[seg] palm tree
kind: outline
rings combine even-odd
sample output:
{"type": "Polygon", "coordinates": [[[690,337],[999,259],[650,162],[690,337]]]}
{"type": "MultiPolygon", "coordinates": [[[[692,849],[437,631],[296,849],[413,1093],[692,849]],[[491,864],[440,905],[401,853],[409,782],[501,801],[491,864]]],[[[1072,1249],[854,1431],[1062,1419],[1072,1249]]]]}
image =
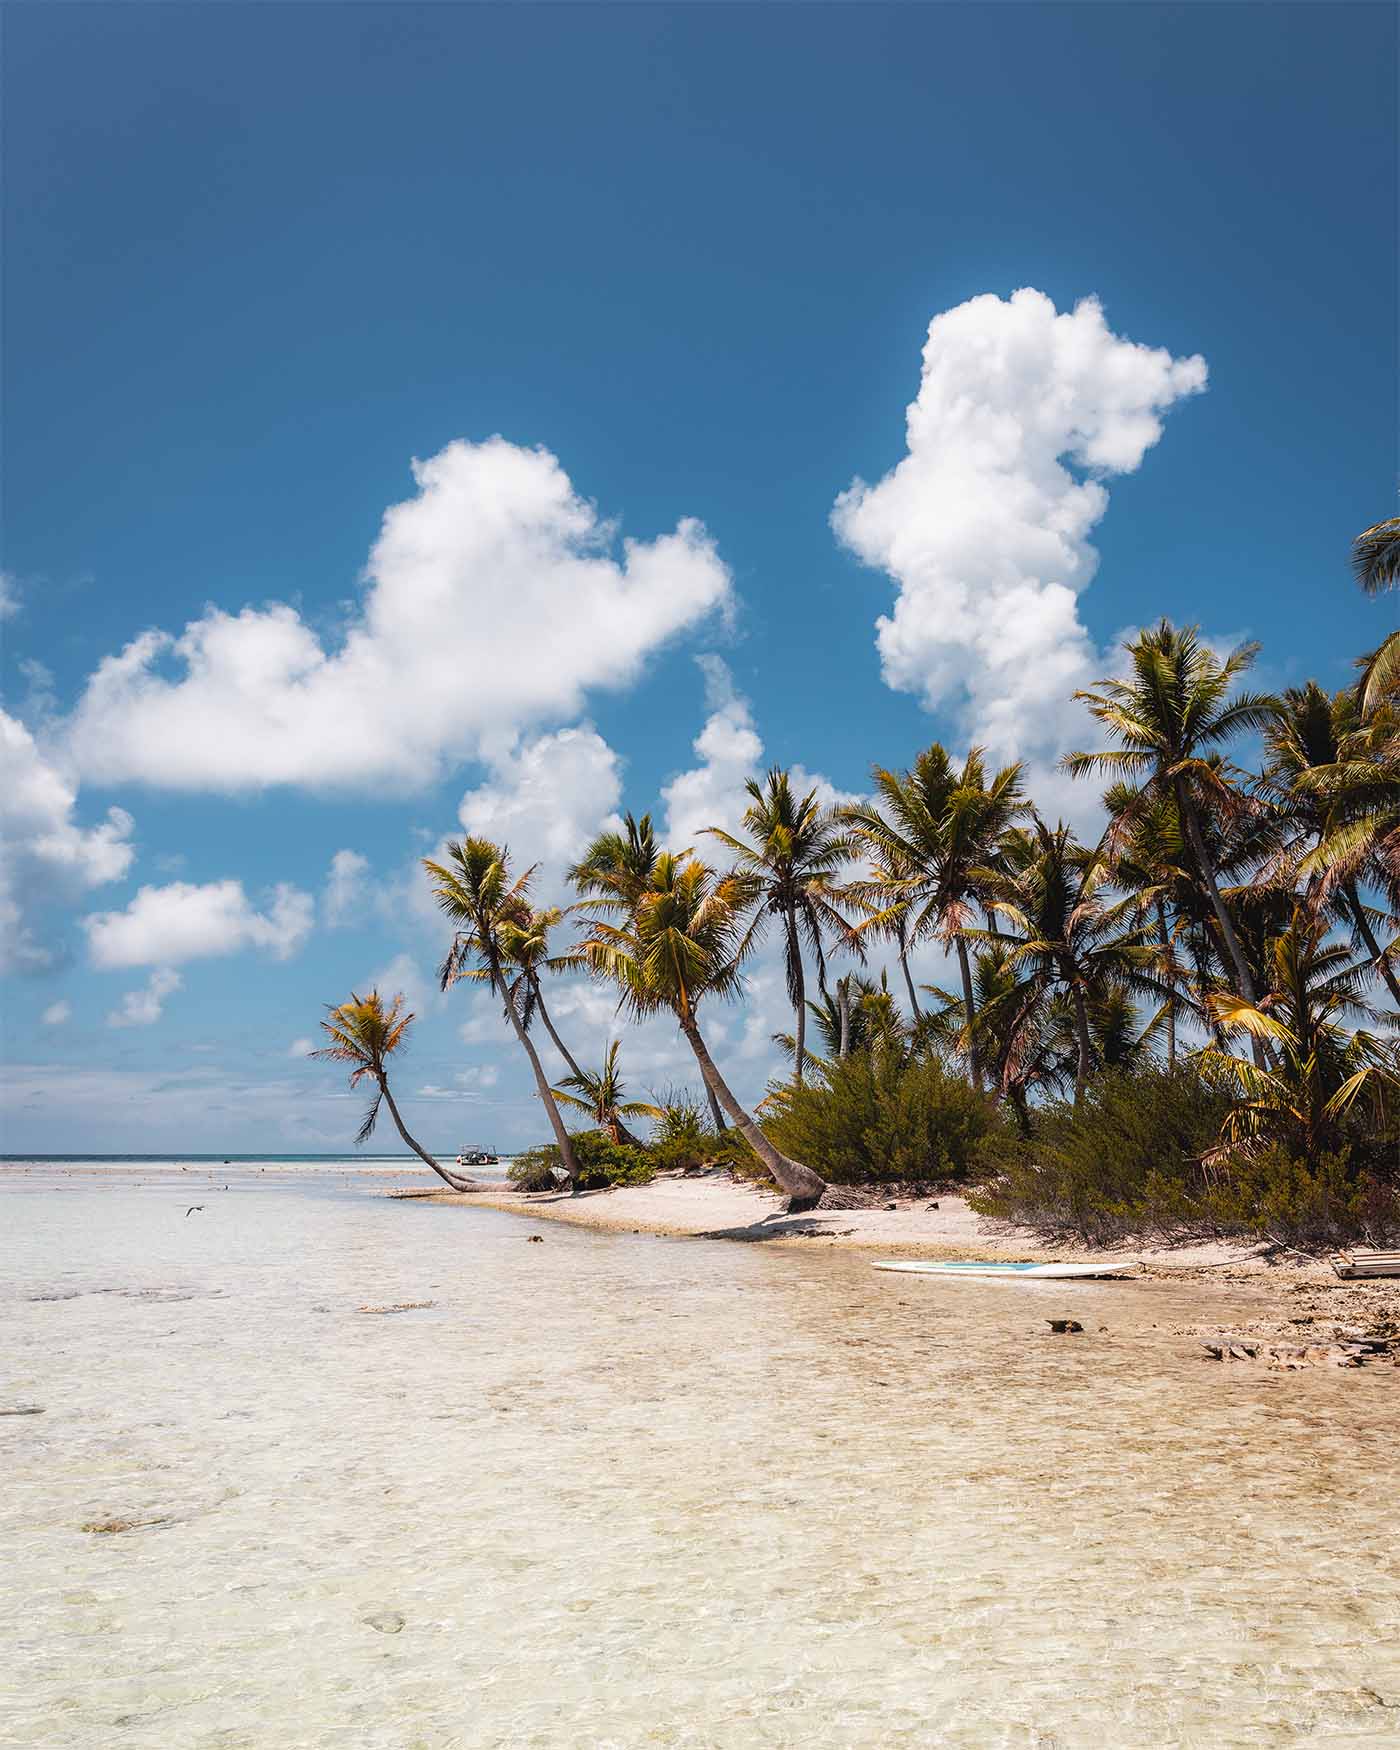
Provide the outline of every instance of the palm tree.
{"type": "Polygon", "coordinates": [[[1275,1060],[1268,1068],[1215,1047],[1206,1048],[1199,1058],[1206,1073],[1230,1089],[1238,1101],[1225,1120],[1219,1153],[1248,1155],[1267,1143],[1280,1143],[1311,1166],[1343,1143],[1342,1121],[1353,1105],[1364,1098],[1379,1120],[1386,1100],[1400,1091],[1395,1049],[1362,1030],[1348,1031],[1348,1020],[1371,1013],[1364,996],[1361,969],[1350,962],[1348,950],[1340,944],[1326,945],[1326,923],[1299,906],[1290,925],[1272,944],[1270,992],[1261,1004],[1248,1003],[1231,993],[1217,993],[1206,999],[1225,1033],[1269,1040],[1275,1060]]]}
{"type": "Polygon", "coordinates": [[[1030,992],[1062,990],[1069,997],[1076,1048],[1074,1103],[1079,1104],[1096,1056],[1091,1025],[1091,1004],[1113,987],[1161,998],[1166,990],[1152,973],[1159,960],[1141,924],[1123,924],[1122,907],[1107,905],[1101,895],[1109,880],[1108,865],[1101,855],[1078,845],[1063,822],[1054,831],[1038,818],[1030,829],[1015,829],[1007,834],[1004,848],[1005,872],[998,876],[989,896],[997,927],[975,933],[1005,949],[1007,968],[1025,977],[1030,992]]]}
{"type": "Polygon", "coordinates": [[[494,1187],[456,1176],[445,1169],[408,1132],[389,1088],[388,1059],[403,1048],[414,1014],[402,1012],[404,997],[399,993],[386,1005],[375,988],[364,999],[352,992],[349,1002],[327,1006],[327,1018],[319,1024],[331,1042],[310,1056],[352,1066],[349,1081],[352,1088],[368,1076],[377,1089],[357,1134],[356,1143],[364,1143],[374,1131],[382,1102],[388,1105],[392,1119],[404,1143],[455,1191],[481,1191],[494,1187]]]}
{"type": "Polygon", "coordinates": [[[484,838],[472,837],[448,844],[444,863],[423,859],[437,903],[454,925],[453,941],[441,967],[442,989],[463,978],[485,982],[492,993],[501,998],[507,1018],[530,1062],[539,1096],[545,1107],[571,1186],[577,1190],[578,1172],[572,1144],[521,1012],[523,971],[511,976],[512,949],[533,916],[527,896],[533,867],[511,882],[508,850],[484,838]]]}
{"type": "Polygon", "coordinates": [[[1099,849],[1107,859],[1115,886],[1129,897],[1142,915],[1151,915],[1156,928],[1159,952],[1159,972],[1170,994],[1164,1017],[1168,1065],[1174,1067],[1177,1056],[1177,1016],[1188,1005],[1179,993],[1185,978],[1175,952],[1177,933],[1170,915],[1175,908],[1184,923],[1192,908],[1182,891],[1190,885],[1186,850],[1174,797],[1164,795],[1143,804],[1135,785],[1112,785],[1102,798],[1109,822],[1099,849]]]}
{"type": "Polygon", "coordinates": [[[826,990],[823,936],[829,930],[853,941],[849,927],[834,901],[834,878],[850,854],[848,841],[837,829],[833,812],[818,802],[815,788],[796,798],[787,771],[773,767],[763,787],[751,779],[745,785],[751,801],[742,818],[748,841],[719,828],[705,829],[735,854],[738,868],[754,876],[760,885],[762,913],[780,920],[784,933],[784,963],[788,994],[795,1016],[794,1080],[801,1086],[805,1061],[806,991],[802,949],[804,938],[815,959],[820,990],[826,990]]]}
{"type": "Polygon", "coordinates": [[[552,1090],[555,1099],[590,1116],[596,1126],[604,1130],[614,1144],[636,1145],[638,1139],[628,1131],[622,1120],[627,1117],[663,1118],[662,1109],[656,1105],[622,1099],[623,1085],[618,1066],[619,1041],[613,1040],[609,1045],[603,1067],[599,1072],[576,1071],[552,1090]]]}
{"type": "Polygon", "coordinates": [[[1400,769],[1388,775],[1374,763],[1347,757],[1385,740],[1381,722],[1361,726],[1356,692],[1349,688],[1330,695],[1311,680],[1304,687],[1285,689],[1265,736],[1268,757],[1260,783],[1274,797],[1280,818],[1280,872],[1290,880],[1304,878],[1308,903],[1337,911],[1400,1007],[1400,981],[1374,934],[1375,913],[1365,905],[1359,886],[1369,877],[1394,888],[1400,883],[1387,880],[1382,850],[1387,834],[1368,802],[1390,795],[1397,870],[1400,874],[1400,769]],[[1345,855],[1347,844],[1363,851],[1360,857],[1345,855]],[[1348,826],[1358,823],[1361,831],[1348,833],[1348,826]]]}
{"type": "Polygon", "coordinates": [[[1244,693],[1229,697],[1232,684],[1254,661],[1258,645],[1242,645],[1221,662],[1201,642],[1196,628],[1177,629],[1165,619],[1122,646],[1131,661],[1129,679],[1104,678],[1094,689],[1074,693],[1119,740],[1115,750],[1069,753],[1061,764],[1074,776],[1106,772],[1137,784],[1135,810],[1168,798],[1174,801],[1199,880],[1208,896],[1239,990],[1251,1004],[1257,998],[1255,981],[1220,889],[1216,865],[1207,846],[1201,819],[1206,812],[1243,813],[1247,807],[1219,762],[1207,756],[1242,732],[1267,726],[1275,705],[1269,695],[1244,693]]]}
{"type": "MultiPolygon", "coordinates": [[[[1392,518],[1364,530],[1353,542],[1353,568],[1358,582],[1368,595],[1374,596],[1400,584],[1400,518],[1392,518]]],[[[1391,633],[1378,648],[1362,660],[1361,704],[1364,715],[1369,716],[1400,688],[1400,633],[1391,633]]]]}
{"type": "Polygon", "coordinates": [[[628,811],[621,831],[608,830],[596,836],[579,861],[567,871],[567,877],[584,898],[581,910],[625,912],[633,905],[651,878],[661,852],[649,812],[638,820],[628,811]]]}
{"type": "Polygon", "coordinates": [[[696,859],[661,853],[648,879],[617,923],[598,916],[581,945],[594,972],[619,987],[624,1005],[640,1018],[663,1011],[673,1013],[694,1054],[707,1087],[789,1198],[791,1213],[816,1206],[826,1187],[819,1174],[779,1153],[734,1095],[711,1057],[699,1028],[697,1011],[704,997],[735,998],[741,989],[743,963],[755,944],[755,926],[744,922],[759,896],[755,879],[740,872],[719,875],[696,859]]]}
{"type": "Polygon", "coordinates": [[[511,964],[520,970],[524,980],[521,1005],[522,1016],[527,1028],[534,1013],[538,1013],[557,1050],[574,1077],[583,1073],[557,1031],[545,1003],[540,974],[573,970],[581,964],[574,954],[550,955],[549,935],[567,914],[565,908],[552,907],[527,911],[518,922],[508,924],[503,932],[503,943],[511,964]]]}
{"type": "MultiPolygon", "coordinates": [[[[806,1010],[821,1041],[826,1061],[840,1060],[869,1044],[871,1021],[866,999],[880,996],[882,988],[869,978],[849,972],[837,980],[834,991],[829,991],[819,1000],[807,999],[806,1010]]],[[[772,1035],[773,1040],[788,1056],[794,1056],[798,1048],[797,1037],[790,1033],[780,1032],[772,1035]]],[[[818,1066],[824,1061],[809,1050],[806,1054],[807,1064],[818,1066]]]]}
{"type": "MultiPolygon", "coordinates": [[[[897,935],[915,1022],[921,1016],[907,965],[906,952],[927,938],[957,948],[966,1014],[975,1017],[975,999],[966,935],[992,881],[1002,837],[1028,807],[1022,788],[1023,768],[1018,762],[1003,768],[988,782],[982,748],[972,747],[960,772],[955,770],[945,748],[936,742],[918,756],[912,769],[899,773],[877,767],[872,770],[878,801],[840,811],[840,819],[849,826],[853,841],[869,852],[876,869],[874,879],[851,888],[873,908],[862,927],[897,935]]],[[[969,1064],[975,1087],[982,1088],[982,1073],[974,1042],[970,1044],[969,1064]]]]}

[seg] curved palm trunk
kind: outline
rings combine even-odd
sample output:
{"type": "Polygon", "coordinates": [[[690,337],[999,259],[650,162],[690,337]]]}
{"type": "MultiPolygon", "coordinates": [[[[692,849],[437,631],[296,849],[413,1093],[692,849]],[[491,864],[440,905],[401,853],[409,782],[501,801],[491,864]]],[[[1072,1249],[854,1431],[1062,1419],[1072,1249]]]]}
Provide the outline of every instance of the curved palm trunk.
{"type": "Polygon", "coordinates": [[[955,938],[960,966],[964,998],[966,1024],[968,1029],[968,1044],[969,1066],[974,1087],[980,1094],[983,1090],[983,1080],[975,1044],[974,1026],[976,1015],[973,986],[966,940],[959,933],[955,938]]]}
{"type": "Polygon", "coordinates": [[[811,1169],[786,1157],[768,1140],[757,1123],[740,1105],[713,1062],[693,1016],[681,1016],[680,1025],[694,1053],[707,1087],[729,1115],[734,1125],[740,1130],[774,1179],[789,1196],[789,1213],[796,1213],[816,1207],[826,1188],[826,1182],[811,1169]]]}
{"type": "Polygon", "coordinates": [[[796,1046],[794,1083],[799,1089],[802,1085],[805,1061],[806,1004],[804,971],[794,915],[789,911],[786,919],[788,943],[788,968],[790,980],[796,987],[795,1001],[795,1028],[796,1046]]]}
{"type": "Polygon", "coordinates": [[[1345,897],[1354,923],[1374,966],[1380,973],[1396,1005],[1400,1009],[1400,985],[1393,970],[1384,956],[1365,915],[1365,911],[1354,883],[1348,883],[1345,889],[1345,897]]]}
{"type": "Polygon", "coordinates": [[[379,1076],[378,1083],[392,1119],[404,1143],[436,1174],[453,1190],[459,1192],[474,1192],[499,1191],[501,1187],[474,1180],[460,1178],[444,1169],[408,1132],[403,1122],[389,1088],[386,1076],[379,1076]]]}
{"type": "Polygon", "coordinates": [[[908,945],[906,937],[905,920],[901,917],[897,927],[898,957],[905,981],[911,1009],[912,1020],[917,1023],[922,1018],[908,962],[908,945]]]}
{"type": "Polygon", "coordinates": [[[538,978],[532,975],[531,982],[536,1007],[547,1031],[556,1048],[574,1076],[582,1078],[582,1071],[564,1044],[555,1028],[546,1006],[538,978]]]}
{"type": "Polygon", "coordinates": [[[571,1194],[578,1194],[578,1169],[569,1134],[563,1122],[538,1055],[516,1011],[513,991],[506,987],[505,994],[506,1011],[519,1042],[529,1058],[536,1082],[538,1094],[545,1106],[564,1167],[569,1174],[571,1194]]]}
{"type": "Polygon", "coordinates": [[[1156,914],[1171,995],[1167,1016],[1168,1068],[1174,1068],[1176,1061],[1176,1037],[1175,982],[1169,926],[1165,904],[1159,895],[1155,903],[1156,914]]]}

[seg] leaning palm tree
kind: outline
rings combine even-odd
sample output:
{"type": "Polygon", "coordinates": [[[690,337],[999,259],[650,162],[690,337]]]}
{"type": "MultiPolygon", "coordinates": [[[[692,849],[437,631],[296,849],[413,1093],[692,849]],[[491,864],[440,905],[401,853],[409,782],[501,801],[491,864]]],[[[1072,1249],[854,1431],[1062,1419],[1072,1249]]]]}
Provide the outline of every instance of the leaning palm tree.
{"type": "Polygon", "coordinates": [[[595,973],[620,989],[622,1005],[640,1018],[667,1011],[674,1016],[694,1054],[707,1088],[790,1199],[790,1213],[815,1207],[827,1187],[819,1175],[778,1151],[731,1091],[709,1053],[698,1023],[698,1009],[705,997],[736,998],[741,988],[743,963],[755,945],[755,925],[747,919],[758,897],[757,882],[740,871],[719,875],[695,858],[661,853],[646,882],[617,923],[598,915],[580,946],[595,973]]]}
{"type": "Polygon", "coordinates": [[[524,973],[514,969],[511,950],[532,916],[528,893],[533,867],[511,881],[508,849],[483,838],[471,837],[448,844],[443,863],[423,859],[437,903],[454,926],[453,940],[439,972],[443,990],[461,978],[483,982],[502,1002],[506,1016],[529,1062],[571,1185],[577,1190],[578,1172],[572,1145],[522,1014],[524,973]]]}
{"type": "Polygon", "coordinates": [[[352,992],[349,1002],[327,1006],[327,1018],[320,1023],[330,1042],[310,1056],[351,1066],[349,1080],[352,1088],[368,1077],[377,1089],[357,1134],[356,1143],[366,1142],[376,1126],[381,1104],[387,1104],[392,1119],[404,1143],[454,1191],[484,1191],[493,1187],[454,1175],[439,1164],[407,1130],[389,1087],[388,1059],[403,1048],[415,1015],[403,1012],[404,997],[399,993],[387,1005],[375,989],[363,998],[352,992]]]}
{"type": "MultiPolygon", "coordinates": [[[[955,947],[960,967],[966,1015],[975,1018],[975,1001],[967,934],[988,890],[1003,835],[1028,808],[1022,785],[1023,767],[1018,763],[1003,768],[988,780],[982,748],[972,747],[960,772],[955,769],[945,748],[936,742],[918,756],[912,768],[902,773],[874,767],[876,801],[840,811],[853,841],[869,853],[877,871],[873,880],[852,885],[852,893],[871,908],[862,929],[895,934],[901,945],[901,957],[921,941],[930,939],[955,947]]],[[[975,1087],[982,1088],[982,1069],[975,1047],[975,1030],[970,1034],[969,1065],[975,1087]]],[[[910,980],[910,1000],[916,1022],[920,1011],[910,980]]]]}
{"type": "Polygon", "coordinates": [[[604,1130],[614,1144],[636,1145],[637,1139],[626,1127],[623,1120],[629,1117],[647,1117],[660,1120],[665,1116],[661,1107],[645,1102],[624,1100],[623,1095],[624,1086],[618,1065],[619,1041],[610,1042],[602,1069],[597,1072],[577,1071],[552,1090],[556,1100],[587,1114],[598,1128],[604,1130]]]}
{"type": "Polygon", "coordinates": [[[1254,660],[1258,645],[1242,645],[1221,662],[1201,641],[1196,628],[1178,629],[1165,619],[1123,645],[1131,666],[1128,679],[1104,678],[1095,688],[1074,693],[1117,739],[1117,749],[1069,753],[1061,764],[1073,775],[1108,773],[1137,784],[1135,811],[1169,797],[1174,803],[1203,890],[1208,896],[1239,991],[1251,1004],[1256,998],[1256,982],[1219,884],[1217,868],[1207,844],[1202,817],[1215,810],[1227,815],[1247,812],[1247,804],[1219,761],[1208,756],[1242,732],[1266,727],[1275,706],[1268,694],[1230,693],[1234,681],[1254,660]]]}
{"type": "Polygon", "coordinates": [[[570,954],[550,954],[550,934],[568,914],[566,908],[551,907],[537,910],[527,909],[516,922],[508,924],[503,932],[503,946],[510,962],[524,978],[521,996],[522,1019],[527,1020],[537,1012],[556,1048],[574,1077],[582,1074],[580,1067],[560,1037],[545,1002],[541,974],[571,971],[579,965],[577,956],[570,954]]]}
{"type": "Polygon", "coordinates": [[[805,1061],[806,989],[803,955],[804,941],[814,958],[820,991],[826,992],[824,938],[830,933],[850,942],[856,941],[836,901],[835,878],[849,855],[849,840],[839,831],[833,811],[818,801],[815,787],[799,798],[794,794],[787,771],[773,767],[762,786],[752,779],[745,784],[750,801],[741,820],[747,839],[716,827],[705,830],[733,852],[738,868],[755,877],[760,893],[761,916],[778,919],[784,935],[783,957],[788,994],[795,1016],[794,1081],[801,1086],[805,1061]]]}

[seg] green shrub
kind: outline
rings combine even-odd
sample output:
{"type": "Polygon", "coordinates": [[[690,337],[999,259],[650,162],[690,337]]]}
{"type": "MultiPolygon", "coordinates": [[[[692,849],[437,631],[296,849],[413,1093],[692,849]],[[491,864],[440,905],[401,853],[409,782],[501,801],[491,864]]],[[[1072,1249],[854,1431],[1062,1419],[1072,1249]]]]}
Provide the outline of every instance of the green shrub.
{"type": "Polygon", "coordinates": [[[1307,1247],[1365,1238],[1378,1245],[1400,1230],[1400,1196],[1346,1150],[1308,1165],[1278,1145],[1254,1154],[1216,1157],[1221,1125],[1231,1104],[1228,1094],[1207,1084],[1189,1064],[1172,1070],[1156,1067],[1103,1076],[1090,1084],[1078,1112],[1069,1101],[1052,1102],[1036,1111],[1030,1140],[1004,1134],[983,1146],[983,1164],[995,1176],[968,1197],[972,1209],[1055,1235],[1073,1235],[1090,1244],[1110,1244],[1131,1234],[1195,1231],[1263,1237],[1307,1247]]]}
{"type": "Polygon", "coordinates": [[[964,1177],[972,1170],[982,1144],[1006,1128],[993,1102],[932,1056],[907,1057],[889,1048],[856,1052],[827,1066],[819,1078],[800,1087],[775,1090],[764,1113],[763,1130],[783,1153],[806,1164],[834,1185],[899,1181],[939,1181],[964,1177]]]}
{"type": "Polygon", "coordinates": [[[968,1201],[976,1211],[1056,1234],[1072,1234],[1089,1243],[1107,1244],[1129,1232],[1146,1228],[1169,1229],[1206,1216],[1200,1200],[1209,1180],[1200,1165],[1202,1155],[1215,1146],[1229,1100],[1186,1065],[1170,1070],[1154,1066],[1132,1073],[1110,1073],[1090,1082],[1078,1111],[1069,1100],[1053,1101],[1033,1112],[1033,1135],[1026,1140],[1005,1130],[982,1147],[980,1164],[992,1176],[968,1201]]]}
{"type": "Polygon", "coordinates": [[[688,1135],[674,1135],[653,1140],[647,1147],[647,1154],[657,1171],[726,1168],[743,1173],[759,1165],[750,1146],[738,1130],[727,1130],[717,1135],[710,1129],[688,1135]]]}
{"type": "Polygon", "coordinates": [[[1360,1240],[1382,1248],[1400,1238],[1400,1198],[1394,1188],[1357,1169],[1350,1149],[1322,1157],[1310,1165],[1276,1146],[1249,1159],[1232,1163],[1224,1180],[1209,1191],[1205,1201],[1215,1222],[1224,1229],[1245,1231],[1299,1246],[1325,1247],[1360,1240]]]}
{"type": "MultiPolygon", "coordinates": [[[[577,1190],[592,1190],[614,1185],[647,1183],[654,1177],[656,1168],[647,1150],[639,1146],[614,1144],[603,1130],[589,1130],[572,1134],[571,1140],[578,1167],[577,1190]]],[[[516,1158],[508,1172],[509,1179],[516,1188],[525,1191],[541,1191],[559,1188],[564,1170],[561,1153],[556,1145],[548,1144],[525,1152],[516,1158]]]]}

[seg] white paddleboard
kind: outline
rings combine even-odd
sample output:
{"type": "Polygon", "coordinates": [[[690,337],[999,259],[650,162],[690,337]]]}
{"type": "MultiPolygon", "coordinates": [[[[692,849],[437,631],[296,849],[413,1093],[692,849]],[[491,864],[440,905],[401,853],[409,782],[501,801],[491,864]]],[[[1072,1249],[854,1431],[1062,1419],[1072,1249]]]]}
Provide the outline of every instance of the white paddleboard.
{"type": "Polygon", "coordinates": [[[885,1271],[954,1277],[992,1278],[1006,1280],[1034,1280],[1121,1277],[1138,1268],[1136,1259],[1121,1264],[1063,1263],[1040,1264],[975,1260],[942,1262],[904,1261],[877,1261],[873,1267],[885,1271]]]}

